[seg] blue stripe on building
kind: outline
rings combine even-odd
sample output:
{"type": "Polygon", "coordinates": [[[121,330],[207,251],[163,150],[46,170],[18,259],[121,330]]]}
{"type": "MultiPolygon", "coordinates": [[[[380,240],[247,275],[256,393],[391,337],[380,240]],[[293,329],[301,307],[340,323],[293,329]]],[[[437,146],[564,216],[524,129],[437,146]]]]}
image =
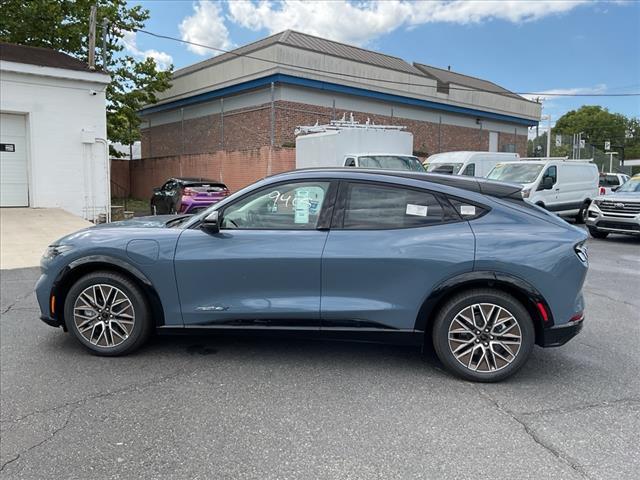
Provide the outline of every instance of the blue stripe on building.
{"type": "Polygon", "coordinates": [[[329,82],[303,78],[285,74],[273,74],[245,82],[166,103],[146,108],[140,111],[141,115],[146,115],[210,101],[270,85],[272,83],[300,86],[313,89],[368,98],[375,100],[426,108],[434,110],[473,116],[480,118],[519,124],[525,126],[533,126],[539,123],[534,120],[480,110],[413,98],[400,95],[379,92],[362,88],[343,85],[329,82]]]}

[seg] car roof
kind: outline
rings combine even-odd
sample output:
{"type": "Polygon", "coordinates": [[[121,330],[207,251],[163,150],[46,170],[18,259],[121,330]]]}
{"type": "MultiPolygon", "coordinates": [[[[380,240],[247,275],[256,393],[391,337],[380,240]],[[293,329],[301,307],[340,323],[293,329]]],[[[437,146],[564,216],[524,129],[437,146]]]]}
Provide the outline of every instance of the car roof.
{"type": "Polygon", "coordinates": [[[381,177],[400,178],[422,181],[426,183],[434,183],[501,198],[508,197],[521,198],[520,192],[523,187],[519,184],[495,181],[477,177],[446,175],[430,173],[414,172],[398,170],[371,169],[347,167],[322,167],[318,168],[299,169],[275,175],[269,178],[284,177],[298,173],[315,173],[319,176],[328,176],[340,179],[351,180],[355,177],[374,174],[381,177]]]}

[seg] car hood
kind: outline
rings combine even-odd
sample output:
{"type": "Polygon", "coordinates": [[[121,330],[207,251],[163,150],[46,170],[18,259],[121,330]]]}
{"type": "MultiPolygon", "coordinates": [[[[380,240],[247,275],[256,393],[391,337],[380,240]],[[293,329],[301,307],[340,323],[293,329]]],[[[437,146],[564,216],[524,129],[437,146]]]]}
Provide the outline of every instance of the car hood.
{"type": "Polygon", "coordinates": [[[596,200],[602,201],[619,202],[627,202],[640,203],[640,193],[636,192],[615,192],[610,194],[597,196],[596,200]]]}
{"type": "Polygon", "coordinates": [[[91,228],[96,228],[100,229],[107,228],[166,228],[169,223],[173,221],[190,217],[190,215],[156,215],[152,216],[136,217],[128,220],[118,221],[109,223],[99,224],[91,228]]]}

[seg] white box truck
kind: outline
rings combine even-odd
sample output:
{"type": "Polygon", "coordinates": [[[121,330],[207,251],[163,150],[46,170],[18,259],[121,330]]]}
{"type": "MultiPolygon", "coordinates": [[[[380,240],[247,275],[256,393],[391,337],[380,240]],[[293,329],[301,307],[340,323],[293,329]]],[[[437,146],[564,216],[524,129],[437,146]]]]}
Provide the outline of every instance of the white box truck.
{"type": "Polygon", "coordinates": [[[327,125],[318,125],[296,128],[296,168],[331,167],[340,167],[345,166],[369,168],[383,168],[424,171],[419,159],[412,155],[413,147],[413,136],[410,132],[404,131],[405,127],[364,124],[360,124],[352,120],[348,121],[333,121],[327,125]]]}

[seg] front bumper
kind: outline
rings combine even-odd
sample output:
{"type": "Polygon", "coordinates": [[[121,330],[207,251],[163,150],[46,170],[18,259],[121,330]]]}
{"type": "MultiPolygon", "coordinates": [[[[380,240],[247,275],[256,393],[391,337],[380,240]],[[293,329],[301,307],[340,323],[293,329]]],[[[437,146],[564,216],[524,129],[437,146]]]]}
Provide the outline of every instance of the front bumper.
{"type": "Polygon", "coordinates": [[[588,210],[586,223],[588,227],[604,232],[635,235],[640,235],[640,215],[636,215],[624,213],[612,213],[604,212],[598,208],[598,206],[592,203],[588,210]]]}
{"type": "Polygon", "coordinates": [[[555,347],[564,345],[581,331],[583,327],[584,320],[574,321],[565,324],[551,327],[544,329],[543,328],[541,341],[539,346],[546,347],[555,347]]]}

